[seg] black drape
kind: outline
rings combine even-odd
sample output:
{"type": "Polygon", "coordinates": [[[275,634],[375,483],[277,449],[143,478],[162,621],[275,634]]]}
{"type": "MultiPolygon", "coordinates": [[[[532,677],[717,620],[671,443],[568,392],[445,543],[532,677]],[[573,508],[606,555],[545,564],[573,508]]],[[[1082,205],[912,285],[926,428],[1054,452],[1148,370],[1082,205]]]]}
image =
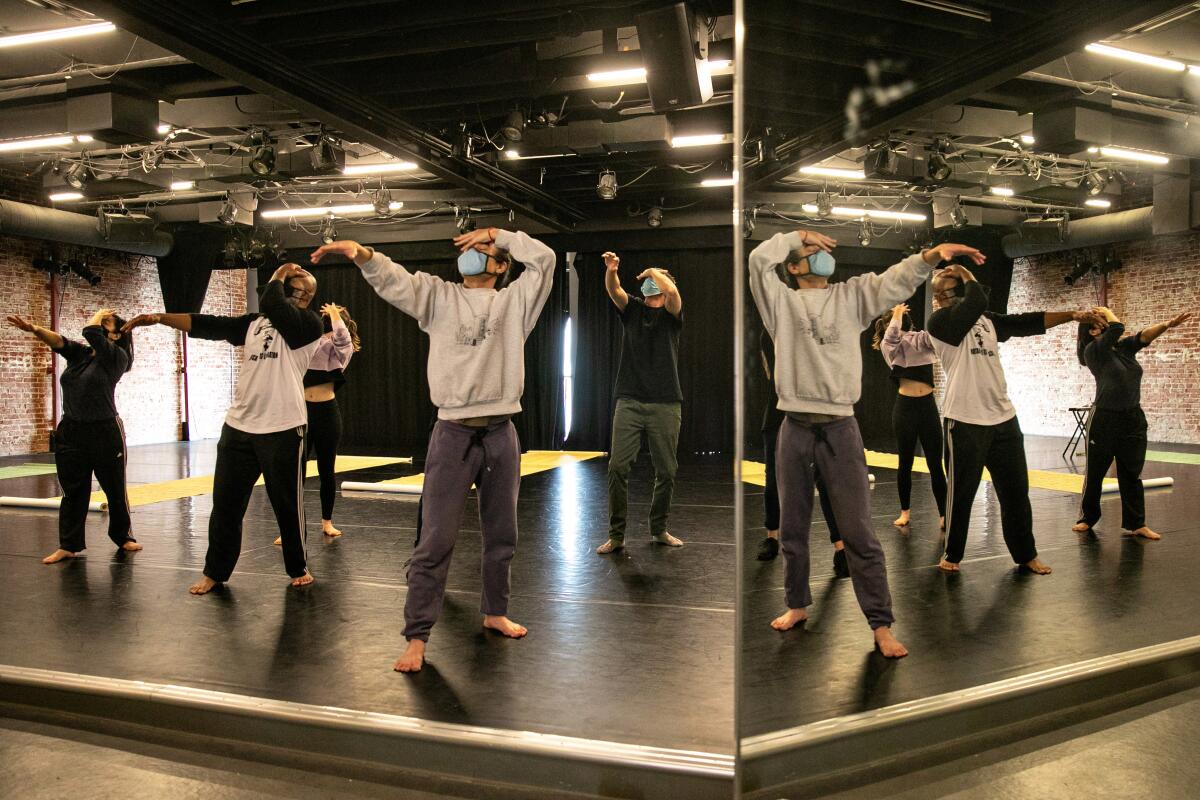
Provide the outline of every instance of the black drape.
{"type": "Polygon", "coordinates": [[[168,313],[200,313],[209,283],[212,269],[223,248],[228,235],[224,230],[194,224],[174,226],[171,231],[174,238],[174,245],[170,253],[157,259],[157,270],[164,303],[164,310],[168,313]]]}
{"type": "MultiPolygon", "coordinates": [[[[732,319],[730,300],[732,252],[730,247],[679,251],[620,251],[622,284],[629,293],[637,293],[636,275],[650,266],[665,269],[677,278],[683,301],[684,324],[680,339],[679,366],[683,401],[679,453],[681,459],[705,453],[728,452],[733,438],[732,319]]],[[[579,284],[573,423],[568,445],[574,449],[609,450],[612,412],[622,333],[619,317],[604,288],[604,266],[599,253],[581,253],[576,260],[579,284]]]]}

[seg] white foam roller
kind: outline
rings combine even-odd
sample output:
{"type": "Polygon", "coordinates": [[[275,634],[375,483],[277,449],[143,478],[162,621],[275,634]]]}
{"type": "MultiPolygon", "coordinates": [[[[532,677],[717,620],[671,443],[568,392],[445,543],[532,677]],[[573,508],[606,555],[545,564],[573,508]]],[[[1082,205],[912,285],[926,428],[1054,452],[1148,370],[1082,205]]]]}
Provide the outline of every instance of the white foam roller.
{"type": "MultiPolygon", "coordinates": [[[[8,496],[0,496],[0,506],[51,509],[59,509],[61,502],[61,497],[47,498],[35,498],[8,496]]],[[[89,502],[89,512],[106,512],[109,505],[105,502],[89,502]]]]}
{"type": "MultiPolygon", "coordinates": [[[[1146,489],[1165,487],[1173,486],[1173,477],[1161,477],[1142,479],[1142,486],[1146,489]]],[[[1116,483],[1106,483],[1102,485],[1102,494],[1118,493],[1120,486],[1116,483]]]]}
{"type": "Polygon", "coordinates": [[[340,484],[343,491],[359,491],[404,494],[418,495],[422,493],[422,486],[410,484],[394,484],[370,482],[361,482],[345,481],[340,484]]]}

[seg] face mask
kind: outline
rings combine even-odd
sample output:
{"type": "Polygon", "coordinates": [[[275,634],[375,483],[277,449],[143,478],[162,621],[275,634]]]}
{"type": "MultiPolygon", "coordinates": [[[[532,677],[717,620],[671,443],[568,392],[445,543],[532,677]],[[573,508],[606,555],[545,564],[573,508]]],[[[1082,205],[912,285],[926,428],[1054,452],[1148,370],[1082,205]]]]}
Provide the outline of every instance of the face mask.
{"type": "Polygon", "coordinates": [[[473,249],[460,254],[457,261],[457,266],[460,273],[464,276],[473,276],[481,274],[485,272],[488,257],[483,253],[473,249]]]}
{"type": "Polygon", "coordinates": [[[832,255],[824,251],[818,251],[808,256],[809,271],[813,275],[821,277],[829,277],[835,272],[836,261],[832,255]]]}
{"type": "Polygon", "coordinates": [[[655,282],[650,278],[646,278],[641,285],[640,291],[644,297],[649,297],[661,294],[662,292],[655,282]]]}

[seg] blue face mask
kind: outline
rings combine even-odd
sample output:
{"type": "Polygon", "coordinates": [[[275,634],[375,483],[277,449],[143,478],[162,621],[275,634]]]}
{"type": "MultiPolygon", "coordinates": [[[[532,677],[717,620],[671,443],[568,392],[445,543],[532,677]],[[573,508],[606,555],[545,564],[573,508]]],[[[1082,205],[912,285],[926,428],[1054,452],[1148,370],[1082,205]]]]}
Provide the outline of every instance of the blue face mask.
{"type": "Polygon", "coordinates": [[[644,297],[649,297],[661,294],[661,290],[652,278],[646,278],[641,285],[640,290],[644,297]]]}
{"type": "Polygon", "coordinates": [[[808,263],[810,273],[816,276],[823,277],[828,277],[834,274],[836,263],[835,259],[831,254],[820,250],[808,256],[808,263]]]}
{"type": "Polygon", "coordinates": [[[459,255],[457,262],[458,271],[464,276],[473,276],[481,274],[485,272],[488,257],[485,254],[473,249],[471,249],[459,255]]]}

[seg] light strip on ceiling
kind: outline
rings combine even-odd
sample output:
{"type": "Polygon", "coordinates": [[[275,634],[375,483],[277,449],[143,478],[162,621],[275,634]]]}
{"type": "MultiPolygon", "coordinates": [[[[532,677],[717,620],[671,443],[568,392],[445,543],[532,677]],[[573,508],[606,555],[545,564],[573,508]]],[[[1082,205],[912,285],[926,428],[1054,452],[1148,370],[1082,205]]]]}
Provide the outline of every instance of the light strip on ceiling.
{"type": "Polygon", "coordinates": [[[731,143],[732,138],[731,134],[721,133],[704,134],[673,136],[671,140],[671,146],[674,148],[680,148],[726,144],[731,143]]]}
{"type": "Polygon", "coordinates": [[[1107,157],[1125,159],[1147,163],[1158,164],[1167,164],[1170,160],[1167,156],[1143,151],[1131,150],[1124,148],[1106,146],[1099,149],[1100,154],[1107,157]]]}
{"type": "Polygon", "coordinates": [[[1111,207],[1111,201],[1104,199],[1094,198],[1085,199],[1085,206],[1097,208],[1104,208],[1106,209],[1111,207]]]}
{"type": "MultiPolygon", "coordinates": [[[[645,67],[632,68],[589,73],[585,76],[589,83],[600,85],[621,85],[645,82],[647,74],[645,67]]],[[[706,62],[710,75],[719,75],[732,74],[733,68],[732,61],[725,59],[719,59],[706,62]]]]}
{"type": "Polygon", "coordinates": [[[703,187],[729,187],[733,186],[735,182],[734,178],[731,177],[727,178],[720,178],[706,179],[702,180],[700,185],[703,187]]]}
{"type": "Polygon", "coordinates": [[[92,141],[92,137],[88,136],[77,137],[68,135],[45,137],[6,141],[0,142],[0,150],[5,152],[33,150],[71,145],[77,142],[85,142],[92,141]]]}
{"type": "Polygon", "coordinates": [[[1095,54],[1116,58],[1175,72],[1183,72],[1188,66],[1179,61],[1123,49],[1100,43],[1092,43],[1085,46],[1085,51],[1095,54]]]}
{"type": "Polygon", "coordinates": [[[821,166],[806,166],[799,169],[802,174],[841,178],[851,180],[861,180],[866,178],[864,171],[860,169],[856,170],[844,168],[821,166]]]}
{"type": "Polygon", "coordinates": [[[117,28],[110,22],[101,22],[92,24],[18,34],[0,36],[0,48],[14,47],[60,40],[98,34],[113,32],[117,28]]]}
{"type": "MultiPolygon", "coordinates": [[[[865,217],[875,219],[880,219],[918,222],[927,220],[927,215],[917,213],[877,209],[842,207],[835,207],[831,209],[830,213],[835,216],[859,219],[865,217]]],[[[807,214],[814,215],[818,214],[819,208],[814,204],[804,204],[801,209],[807,214]]]]}
{"type": "MultiPolygon", "coordinates": [[[[352,215],[376,213],[373,203],[361,203],[336,206],[312,207],[274,209],[262,211],[260,215],[264,219],[299,218],[308,218],[328,216],[339,216],[344,217],[352,215]]],[[[404,207],[402,202],[394,201],[389,204],[389,210],[395,211],[404,207]]]]}
{"type": "Polygon", "coordinates": [[[194,189],[196,185],[194,181],[175,181],[170,184],[170,191],[186,191],[194,189]]]}
{"type": "Polygon", "coordinates": [[[60,192],[49,194],[48,199],[52,202],[66,202],[80,200],[85,196],[79,192],[60,192]]]}
{"type": "Polygon", "coordinates": [[[1014,194],[1014,190],[1008,187],[1002,187],[997,186],[993,187],[990,187],[990,192],[995,195],[1003,197],[1012,197],[1014,194]]]}
{"type": "Polygon", "coordinates": [[[357,164],[347,165],[341,172],[345,175],[375,175],[393,173],[413,170],[418,167],[414,162],[399,161],[397,162],[386,162],[371,164],[357,164]]]}

